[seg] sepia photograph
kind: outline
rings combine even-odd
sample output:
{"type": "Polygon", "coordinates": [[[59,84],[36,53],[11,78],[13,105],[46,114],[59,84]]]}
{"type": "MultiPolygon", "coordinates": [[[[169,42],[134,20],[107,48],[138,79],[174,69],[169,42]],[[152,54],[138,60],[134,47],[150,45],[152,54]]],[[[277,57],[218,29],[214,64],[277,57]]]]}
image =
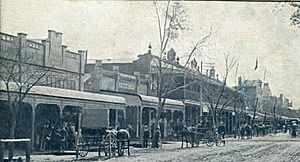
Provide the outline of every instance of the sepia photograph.
{"type": "Polygon", "coordinates": [[[112,162],[293,162],[300,162],[300,2],[292,1],[206,1],[149,0],[0,0],[0,162],[97,162],[101,161],[112,162]]]}

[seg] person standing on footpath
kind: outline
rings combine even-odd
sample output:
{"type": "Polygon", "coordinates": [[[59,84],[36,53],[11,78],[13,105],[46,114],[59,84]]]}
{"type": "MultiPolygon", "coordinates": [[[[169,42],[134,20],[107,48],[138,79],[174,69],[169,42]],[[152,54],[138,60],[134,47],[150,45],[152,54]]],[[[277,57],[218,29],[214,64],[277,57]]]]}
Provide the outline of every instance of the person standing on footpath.
{"type": "Polygon", "coordinates": [[[150,137],[150,131],[149,131],[147,126],[144,127],[143,141],[144,139],[143,144],[144,148],[147,148],[148,146],[148,141],[150,137]]]}
{"type": "Polygon", "coordinates": [[[160,127],[158,126],[156,132],[155,130],[154,142],[153,146],[154,144],[154,148],[159,148],[159,141],[161,136],[160,127]]]}
{"type": "Polygon", "coordinates": [[[297,128],[297,124],[294,120],[292,123],[292,128],[291,126],[292,130],[292,131],[291,135],[293,139],[294,138],[297,136],[296,131],[297,128]]]}

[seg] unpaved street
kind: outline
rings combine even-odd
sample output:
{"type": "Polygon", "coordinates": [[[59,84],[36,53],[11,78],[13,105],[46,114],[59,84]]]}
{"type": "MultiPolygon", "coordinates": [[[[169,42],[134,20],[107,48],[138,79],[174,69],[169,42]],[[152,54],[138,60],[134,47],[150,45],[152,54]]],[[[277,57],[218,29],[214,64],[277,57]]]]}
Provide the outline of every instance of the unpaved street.
{"type": "MultiPolygon", "coordinates": [[[[288,134],[279,134],[275,136],[256,137],[251,140],[229,140],[226,146],[218,147],[214,146],[212,147],[208,147],[205,145],[201,145],[196,148],[180,148],[182,143],[178,142],[173,142],[169,144],[164,144],[162,149],[151,149],[131,148],[131,156],[116,157],[109,159],[98,159],[96,152],[89,153],[87,157],[79,159],[79,161],[98,161],[115,162],[146,161],[144,162],[153,161],[177,161],[179,162],[184,161],[188,162],[193,161],[200,161],[223,162],[239,162],[243,161],[252,162],[295,162],[300,161],[300,143],[299,139],[291,139],[288,134]]],[[[71,161],[75,160],[75,156],[69,155],[62,156],[46,155],[33,155],[32,158],[33,161],[71,161]]]]}
{"type": "Polygon", "coordinates": [[[244,161],[251,162],[255,161],[259,162],[268,161],[280,162],[287,161],[293,162],[300,161],[300,143],[296,142],[229,142],[227,146],[223,147],[213,147],[209,148],[203,145],[198,148],[191,148],[177,149],[179,148],[157,150],[148,152],[149,151],[138,151],[133,155],[129,157],[114,158],[106,161],[170,161],[187,161],[185,162],[194,161],[209,161],[213,162],[238,161],[236,162],[244,161]]]}

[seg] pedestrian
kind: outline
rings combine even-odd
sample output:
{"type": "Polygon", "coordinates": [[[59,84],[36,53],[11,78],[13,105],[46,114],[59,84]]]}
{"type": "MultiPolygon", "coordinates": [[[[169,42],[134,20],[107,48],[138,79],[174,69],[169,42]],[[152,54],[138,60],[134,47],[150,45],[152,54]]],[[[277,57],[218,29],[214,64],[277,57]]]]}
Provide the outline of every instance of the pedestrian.
{"type": "Polygon", "coordinates": [[[75,147],[75,142],[76,132],[75,127],[74,125],[70,123],[68,126],[67,133],[68,137],[67,138],[67,149],[73,150],[75,147]]]}
{"type": "Polygon", "coordinates": [[[147,126],[144,127],[143,140],[143,144],[144,148],[147,148],[148,146],[148,141],[150,137],[150,131],[149,131],[147,126]]]}
{"type": "Polygon", "coordinates": [[[135,136],[135,131],[133,127],[129,124],[128,126],[128,130],[130,134],[131,138],[133,138],[134,140],[135,136]]]}
{"type": "Polygon", "coordinates": [[[219,127],[218,128],[218,133],[221,137],[223,145],[225,145],[225,139],[224,141],[225,137],[225,129],[226,129],[224,124],[222,123],[224,122],[221,122],[219,127]]]}
{"type": "Polygon", "coordinates": [[[153,143],[154,147],[155,148],[159,148],[159,143],[161,135],[160,128],[159,126],[158,126],[155,132],[154,138],[153,142],[155,143],[153,143]]]}
{"type": "Polygon", "coordinates": [[[225,124],[224,126],[223,122],[221,122],[219,127],[218,128],[218,134],[221,135],[222,139],[226,138],[225,137],[225,124]]]}
{"type": "Polygon", "coordinates": [[[246,134],[247,138],[247,139],[251,139],[252,137],[252,127],[248,124],[246,124],[245,129],[246,134]]]}
{"type": "Polygon", "coordinates": [[[67,129],[67,123],[63,123],[63,125],[59,132],[57,133],[59,133],[61,138],[60,137],[61,140],[61,144],[60,142],[61,146],[60,150],[64,150],[68,147],[66,147],[67,143],[68,132],[67,131],[68,127],[67,129]]]}
{"type": "Polygon", "coordinates": [[[245,125],[243,125],[245,124],[241,125],[240,129],[240,133],[241,139],[244,139],[245,133],[245,125]]]}
{"type": "Polygon", "coordinates": [[[296,137],[296,131],[297,125],[296,121],[293,121],[292,126],[292,134],[291,132],[292,138],[294,138],[296,137]]]}
{"type": "Polygon", "coordinates": [[[285,125],[283,125],[284,133],[287,133],[287,126],[285,125]]]}

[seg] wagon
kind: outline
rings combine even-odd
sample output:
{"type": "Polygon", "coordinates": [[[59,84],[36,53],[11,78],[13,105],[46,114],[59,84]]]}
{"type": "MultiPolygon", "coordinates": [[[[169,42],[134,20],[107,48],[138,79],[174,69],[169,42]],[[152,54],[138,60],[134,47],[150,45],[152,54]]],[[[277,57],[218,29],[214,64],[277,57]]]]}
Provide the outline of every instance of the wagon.
{"type": "Polygon", "coordinates": [[[122,130],[117,131],[113,129],[111,130],[106,130],[106,134],[98,137],[96,136],[91,137],[87,137],[81,138],[77,146],[77,156],[84,157],[87,155],[90,150],[94,150],[98,151],[98,155],[99,157],[106,156],[111,157],[116,155],[120,156],[124,155],[124,151],[128,149],[128,155],[130,155],[129,146],[129,137],[125,138],[122,137],[122,130]]]}
{"type": "Polygon", "coordinates": [[[125,122],[121,120],[117,120],[116,116],[117,112],[122,111],[124,105],[107,105],[107,104],[102,107],[98,106],[87,108],[82,109],[80,118],[81,120],[79,128],[82,128],[77,132],[79,132],[76,138],[76,157],[85,157],[91,151],[96,152],[97,150],[99,156],[103,156],[103,155],[111,157],[117,153],[117,139],[116,134],[117,131],[111,128],[116,127],[117,123],[121,123],[125,122]],[[109,109],[103,107],[109,107],[109,109]]]}
{"type": "Polygon", "coordinates": [[[117,131],[115,130],[108,130],[107,129],[106,134],[103,139],[99,146],[98,152],[98,156],[100,157],[102,156],[101,153],[104,153],[104,156],[108,156],[110,157],[116,155],[118,149],[117,146],[117,135],[116,137],[117,131]]]}
{"type": "Polygon", "coordinates": [[[204,132],[202,132],[195,130],[185,130],[181,132],[180,133],[182,138],[181,139],[182,143],[181,147],[182,149],[185,142],[187,148],[189,143],[192,146],[190,147],[199,146],[200,143],[205,144],[209,147],[212,147],[215,143],[218,147],[219,145],[219,138],[215,132],[215,131],[205,129],[204,127],[202,130],[204,132]]]}
{"type": "Polygon", "coordinates": [[[192,146],[190,147],[199,146],[199,144],[204,144],[209,147],[211,147],[215,144],[217,146],[221,146],[221,144],[222,142],[224,145],[224,141],[220,135],[218,134],[216,129],[211,127],[209,123],[208,125],[208,121],[204,121],[206,122],[199,123],[196,127],[191,126],[189,127],[185,127],[185,129],[179,133],[181,134],[181,139],[182,143],[181,147],[182,149],[185,142],[187,148],[189,143],[192,146]]]}
{"type": "Polygon", "coordinates": [[[98,131],[92,130],[94,131],[89,131],[88,135],[85,131],[80,137],[77,137],[76,144],[76,154],[77,158],[78,156],[83,157],[87,156],[88,152],[91,151],[98,151],[101,144],[102,143],[103,143],[105,135],[99,131],[98,131]],[[89,133],[91,132],[97,132],[95,133],[89,133]]]}

